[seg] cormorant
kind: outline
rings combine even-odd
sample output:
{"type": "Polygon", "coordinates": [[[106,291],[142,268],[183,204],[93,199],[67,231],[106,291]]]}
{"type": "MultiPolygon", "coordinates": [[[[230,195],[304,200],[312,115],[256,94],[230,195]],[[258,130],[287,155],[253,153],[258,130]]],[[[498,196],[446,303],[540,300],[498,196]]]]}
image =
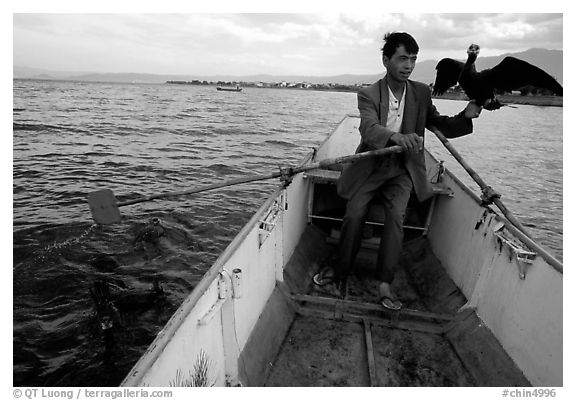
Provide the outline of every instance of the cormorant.
{"type": "Polygon", "coordinates": [[[433,90],[434,95],[442,94],[451,87],[459,83],[469,99],[488,110],[498,110],[502,105],[495,97],[495,90],[511,91],[529,85],[550,90],[559,96],[563,96],[563,88],[554,78],[541,69],[525,61],[509,56],[505,58],[495,67],[477,72],[475,66],[480,47],[472,43],[467,50],[468,58],[465,63],[449,58],[442,59],[436,66],[437,72],[433,90]]]}
{"type": "Polygon", "coordinates": [[[152,243],[156,244],[159,238],[165,234],[165,230],[161,223],[160,219],[154,216],[147,225],[138,232],[134,241],[134,244],[145,242],[152,243]]]}

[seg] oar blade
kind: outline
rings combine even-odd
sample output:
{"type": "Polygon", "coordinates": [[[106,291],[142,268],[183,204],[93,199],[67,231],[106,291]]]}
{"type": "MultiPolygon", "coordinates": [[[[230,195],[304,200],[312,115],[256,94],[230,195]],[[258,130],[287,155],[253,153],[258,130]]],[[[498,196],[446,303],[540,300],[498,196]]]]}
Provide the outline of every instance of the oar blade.
{"type": "Polygon", "coordinates": [[[88,200],[94,221],[99,224],[113,224],[121,221],[121,215],[117,205],[117,201],[113,193],[110,189],[104,189],[88,194],[88,200]]]}

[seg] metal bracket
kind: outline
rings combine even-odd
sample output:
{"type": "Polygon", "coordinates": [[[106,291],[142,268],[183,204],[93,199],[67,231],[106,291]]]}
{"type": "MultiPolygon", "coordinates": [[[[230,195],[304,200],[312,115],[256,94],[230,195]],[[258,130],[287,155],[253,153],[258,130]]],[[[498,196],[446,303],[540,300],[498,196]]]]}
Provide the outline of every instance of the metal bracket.
{"type": "Polygon", "coordinates": [[[274,203],[270,208],[265,216],[259,222],[259,246],[261,246],[272,231],[275,227],[284,209],[287,209],[287,204],[285,200],[285,192],[283,191],[278,199],[274,203]]]}
{"type": "Polygon", "coordinates": [[[442,182],[443,180],[444,175],[446,168],[445,170],[444,161],[442,160],[440,160],[438,164],[438,168],[437,175],[435,181],[438,182],[442,182]]]}
{"type": "Polygon", "coordinates": [[[523,280],[525,279],[528,265],[532,265],[536,255],[538,254],[527,249],[520,241],[513,237],[506,234],[503,223],[499,222],[494,229],[494,233],[496,241],[496,244],[501,252],[504,246],[508,251],[510,263],[515,260],[519,270],[519,277],[523,280]]]}
{"type": "Polygon", "coordinates": [[[214,317],[230,297],[236,299],[241,297],[241,286],[242,270],[238,268],[234,268],[231,275],[224,267],[219,273],[218,284],[218,299],[203,317],[198,320],[198,325],[207,325],[214,317]]]}
{"type": "Polygon", "coordinates": [[[483,213],[479,220],[477,221],[474,229],[477,230],[484,224],[488,215],[488,210],[486,209],[484,209],[483,213]]]}

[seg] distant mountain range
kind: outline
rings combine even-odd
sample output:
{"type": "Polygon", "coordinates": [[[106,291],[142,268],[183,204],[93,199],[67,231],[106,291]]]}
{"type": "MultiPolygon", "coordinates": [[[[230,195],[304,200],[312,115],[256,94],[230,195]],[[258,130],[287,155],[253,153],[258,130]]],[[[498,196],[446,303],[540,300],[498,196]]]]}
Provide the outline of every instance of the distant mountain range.
{"type": "MultiPolygon", "coordinates": [[[[371,75],[359,75],[347,74],[334,76],[260,75],[239,76],[229,75],[202,76],[196,75],[171,75],[132,73],[106,73],[54,71],[20,66],[13,66],[13,78],[72,80],[86,81],[147,83],[163,83],[170,80],[177,80],[188,81],[195,80],[216,82],[220,81],[255,82],[304,82],[320,84],[325,83],[331,83],[347,85],[370,83],[374,82],[382,77],[384,73],[384,67],[382,73],[371,75]]],[[[479,57],[476,62],[477,71],[495,66],[506,56],[511,56],[521,59],[539,67],[547,72],[563,84],[563,50],[550,50],[533,48],[522,52],[504,54],[499,56],[479,57]]],[[[431,84],[435,78],[435,66],[439,60],[425,60],[417,63],[411,79],[431,84]]]]}

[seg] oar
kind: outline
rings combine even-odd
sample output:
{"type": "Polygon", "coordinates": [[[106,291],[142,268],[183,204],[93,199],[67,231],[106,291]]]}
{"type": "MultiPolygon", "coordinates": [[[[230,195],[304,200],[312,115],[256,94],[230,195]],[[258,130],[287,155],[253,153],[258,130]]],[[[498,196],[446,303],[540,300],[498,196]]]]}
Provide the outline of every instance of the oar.
{"type": "Polygon", "coordinates": [[[122,202],[117,202],[115,195],[111,190],[105,189],[93,192],[88,195],[88,200],[94,221],[99,224],[111,224],[120,222],[121,216],[118,208],[124,206],[159,199],[189,195],[211,190],[239,184],[276,178],[287,179],[296,174],[314,169],[323,168],[344,163],[352,162],[371,157],[386,155],[403,152],[402,147],[398,146],[394,146],[386,148],[328,159],[323,160],[318,162],[296,167],[283,167],[278,171],[266,174],[243,177],[188,190],[160,193],[122,202]]]}
{"type": "Polygon", "coordinates": [[[430,127],[430,129],[438,138],[453,156],[462,166],[480,187],[483,194],[483,200],[487,203],[493,202],[502,212],[507,219],[519,230],[531,239],[530,235],[528,232],[520,222],[507,208],[500,199],[500,195],[491,187],[484,182],[484,181],[468,163],[464,159],[440,131],[435,127],[430,127]]]}

